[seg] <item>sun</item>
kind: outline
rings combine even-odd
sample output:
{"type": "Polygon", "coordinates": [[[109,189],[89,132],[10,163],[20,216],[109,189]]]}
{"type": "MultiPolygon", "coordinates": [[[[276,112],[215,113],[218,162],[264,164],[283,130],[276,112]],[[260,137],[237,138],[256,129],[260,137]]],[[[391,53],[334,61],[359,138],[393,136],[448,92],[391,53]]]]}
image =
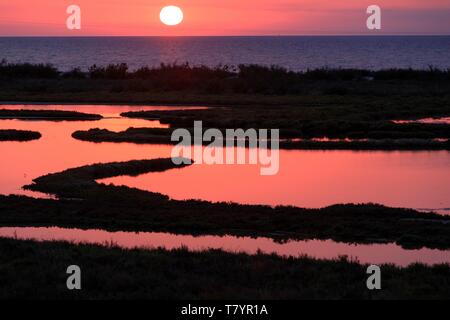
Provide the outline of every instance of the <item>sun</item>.
{"type": "Polygon", "coordinates": [[[176,6],[167,6],[163,8],[162,9],[160,13],[160,19],[163,24],[170,26],[174,26],[180,24],[183,20],[183,16],[184,18],[181,8],[180,8],[176,6]]]}

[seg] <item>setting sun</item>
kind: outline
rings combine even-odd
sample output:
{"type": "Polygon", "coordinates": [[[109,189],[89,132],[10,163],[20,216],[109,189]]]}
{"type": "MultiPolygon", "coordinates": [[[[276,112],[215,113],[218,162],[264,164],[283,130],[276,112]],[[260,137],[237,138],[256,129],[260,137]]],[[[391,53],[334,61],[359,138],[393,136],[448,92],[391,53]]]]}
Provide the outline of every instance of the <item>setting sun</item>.
{"type": "Polygon", "coordinates": [[[183,20],[183,13],[181,9],[179,7],[175,6],[167,6],[163,8],[162,9],[160,13],[160,20],[165,24],[169,26],[174,26],[180,24],[183,20]]]}

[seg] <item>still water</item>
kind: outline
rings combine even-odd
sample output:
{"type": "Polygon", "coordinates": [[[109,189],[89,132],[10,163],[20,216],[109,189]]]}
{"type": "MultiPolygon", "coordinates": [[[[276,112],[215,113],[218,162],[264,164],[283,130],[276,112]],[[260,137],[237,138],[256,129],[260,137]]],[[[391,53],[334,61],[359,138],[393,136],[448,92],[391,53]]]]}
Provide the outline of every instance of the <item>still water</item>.
{"type": "Polygon", "coordinates": [[[361,245],[340,243],[329,240],[290,241],[283,243],[279,243],[269,238],[260,237],[256,238],[227,236],[201,236],[179,235],[167,233],[141,232],[110,232],[102,230],[91,230],[69,229],[54,227],[49,228],[39,227],[0,227],[0,237],[19,239],[31,239],[41,241],[67,241],[73,243],[95,244],[108,246],[113,245],[126,249],[139,248],[149,249],[154,248],[174,249],[185,248],[191,251],[200,251],[210,249],[219,249],[231,253],[241,252],[249,254],[255,254],[259,251],[263,253],[294,257],[306,256],[323,259],[333,259],[342,256],[346,256],[350,259],[365,263],[375,264],[390,263],[402,266],[406,266],[412,263],[419,262],[429,265],[443,263],[450,263],[450,251],[436,250],[432,249],[406,250],[395,244],[383,244],[361,245]]]}
{"type": "Polygon", "coordinates": [[[251,37],[245,37],[8,37],[0,38],[0,58],[13,62],[46,63],[50,62],[60,69],[65,70],[77,67],[87,70],[93,64],[102,65],[113,63],[126,63],[133,69],[146,65],[159,67],[160,63],[189,62],[195,65],[205,65],[213,67],[222,64],[234,65],[245,64],[279,65],[292,70],[303,70],[327,67],[334,68],[382,69],[393,68],[427,69],[432,66],[442,69],[450,68],[450,36],[279,36],[251,37]]]}
{"type": "Polygon", "coordinates": [[[450,117],[444,117],[440,118],[426,118],[414,120],[395,120],[392,122],[399,124],[417,123],[432,124],[450,124],[450,117]]]}
{"type": "MultiPolygon", "coordinates": [[[[361,203],[374,202],[396,207],[405,207],[421,209],[432,209],[444,214],[450,212],[450,179],[450,151],[417,152],[353,151],[330,151],[280,150],[280,172],[274,176],[261,176],[258,165],[195,165],[179,170],[145,174],[135,177],[125,176],[101,180],[101,182],[125,185],[166,194],[175,199],[200,199],[212,201],[230,201],[249,204],[290,205],[305,207],[322,207],[338,203],[361,203]]],[[[75,140],[70,136],[74,131],[98,128],[120,131],[132,127],[163,127],[158,121],[120,118],[119,113],[131,110],[147,110],[173,108],[169,107],[67,105],[63,106],[4,106],[0,108],[59,109],[102,114],[105,118],[98,121],[42,121],[0,120],[0,129],[38,130],[44,136],[39,140],[28,142],[0,142],[2,161],[0,168],[0,194],[22,194],[43,196],[22,190],[22,186],[31,183],[32,179],[48,173],[61,171],[70,168],[94,163],[170,157],[172,147],[167,145],[140,145],[128,143],[94,143],[75,140]]]]}

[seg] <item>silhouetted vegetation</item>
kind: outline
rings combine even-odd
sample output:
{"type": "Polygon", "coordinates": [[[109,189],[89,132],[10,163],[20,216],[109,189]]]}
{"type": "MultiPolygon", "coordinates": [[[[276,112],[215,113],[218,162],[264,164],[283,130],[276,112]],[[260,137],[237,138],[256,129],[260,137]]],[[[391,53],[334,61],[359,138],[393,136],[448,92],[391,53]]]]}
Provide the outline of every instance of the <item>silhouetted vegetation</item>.
{"type": "Polygon", "coordinates": [[[417,264],[404,268],[399,268],[392,265],[382,265],[382,290],[366,290],[367,266],[343,258],[338,260],[319,260],[308,258],[283,258],[272,255],[261,255],[231,254],[216,250],[195,253],[184,250],[124,250],[113,247],[103,247],[91,245],[76,245],[60,242],[49,242],[43,243],[5,239],[0,239],[0,284],[0,299],[159,299],[167,300],[202,299],[225,299],[229,300],[244,299],[384,299],[447,299],[450,295],[450,265],[428,266],[417,264]],[[66,290],[67,274],[63,271],[76,262],[82,269],[82,290],[66,290]]]}
{"type": "Polygon", "coordinates": [[[61,121],[63,120],[67,121],[94,120],[99,120],[103,118],[101,115],[84,113],[73,111],[47,110],[27,110],[29,109],[18,110],[0,109],[0,119],[27,119],[34,120],[32,119],[47,120],[61,121]]]}
{"type": "Polygon", "coordinates": [[[450,107],[443,102],[428,103],[428,108],[424,111],[421,99],[416,99],[415,104],[409,105],[397,100],[386,101],[383,105],[377,106],[368,101],[365,105],[345,106],[290,107],[281,106],[277,107],[264,107],[214,108],[199,110],[138,111],[122,113],[122,116],[133,118],[158,119],[164,124],[168,124],[173,128],[192,128],[195,120],[202,120],[204,128],[216,128],[220,129],[233,128],[280,128],[280,139],[297,138],[311,139],[319,137],[361,139],[432,139],[439,138],[446,139],[450,138],[450,126],[446,124],[436,124],[414,123],[400,124],[390,121],[396,119],[409,119],[413,117],[421,118],[424,113],[443,114],[450,112],[450,107]]]}
{"type": "MultiPolygon", "coordinates": [[[[219,104],[273,104],[270,95],[291,96],[284,102],[291,105],[305,101],[304,96],[373,96],[377,97],[398,96],[417,96],[439,97],[448,96],[450,89],[450,69],[444,70],[432,68],[428,70],[394,69],[377,71],[350,69],[318,69],[301,72],[293,72],[277,66],[244,65],[234,66],[218,66],[214,68],[203,66],[192,66],[188,64],[162,64],[157,67],[143,67],[131,71],[125,63],[103,66],[92,65],[86,72],[77,67],[67,72],[60,72],[50,65],[12,64],[3,62],[0,66],[0,100],[31,101],[113,102],[140,103],[196,103],[219,104]],[[171,92],[170,96],[161,94],[171,92]]],[[[277,100],[278,105],[283,103],[277,100]]]]}
{"type": "Polygon", "coordinates": [[[154,128],[130,128],[125,131],[119,132],[115,132],[105,129],[100,129],[96,128],[85,131],[77,131],[72,134],[72,137],[79,140],[94,142],[128,142],[135,143],[164,144],[172,144],[171,137],[172,129],[154,128]]]}
{"type": "Polygon", "coordinates": [[[55,67],[50,64],[10,63],[3,59],[0,63],[0,75],[6,77],[40,77],[44,78],[61,76],[66,77],[77,76],[83,74],[88,78],[123,79],[127,78],[148,79],[160,78],[162,81],[175,79],[184,80],[186,84],[201,80],[224,79],[235,78],[244,80],[249,84],[254,84],[250,87],[254,90],[263,89],[265,83],[270,83],[274,80],[281,80],[281,85],[288,86],[303,80],[341,80],[345,81],[360,80],[370,81],[375,80],[431,80],[446,81],[450,80],[450,69],[440,69],[430,66],[429,70],[399,69],[387,69],[376,71],[360,69],[339,69],[322,68],[295,72],[279,66],[267,66],[252,64],[241,64],[237,66],[219,65],[213,68],[205,66],[195,66],[188,63],[178,64],[167,64],[163,63],[156,67],[145,66],[131,71],[126,63],[111,64],[104,66],[92,65],[86,73],[79,68],[74,68],[67,72],[58,71],[55,67]]]}
{"type": "Polygon", "coordinates": [[[63,227],[100,228],[108,230],[165,231],[190,234],[225,234],[269,237],[281,240],[286,239],[331,239],[337,241],[365,243],[386,243],[395,242],[404,247],[450,248],[450,217],[442,216],[432,213],[421,213],[410,209],[390,208],[374,204],[358,205],[336,205],[321,209],[307,209],[281,206],[273,208],[268,206],[242,205],[231,203],[214,203],[194,200],[182,201],[172,200],[164,195],[126,187],[98,184],[94,180],[113,176],[165,170],[176,167],[169,158],[118,163],[98,164],[72,169],[38,178],[27,189],[58,195],[60,200],[37,199],[15,196],[0,196],[0,225],[59,226],[63,227]]]}
{"type": "MultiPolygon", "coordinates": [[[[66,170],[60,173],[46,175],[33,180],[34,184],[26,187],[34,190],[43,189],[40,191],[54,193],[60,196],[66,194],[66,192],[71,193],[78,192],[74,189],[85,187],[98,186],[95,180],[99,179],[124,175],[128,175],[133,176],[149,172],[157,172],[164,171],[175,168],[181,168],[185,165],[175,165],[170,157],[169,159],[138,160],[123,162],[115,162],[103,164],[95,164],[66,170]]],[[[84,194],[85,190],[78,191],[84,194]]]]}
{"type": "Polygon", "coordinates": [[[57,78],[60,76],[60,72],[54,67],[50,64],[41,64],[19,63],[9,63],[3,59],[0,63],[0,77],[9,78],[57,78]]]}
{"type": "Polygon", "coordinates": [[[36,140],[41,138],[41,134],[38,132],[33,131],[15,130],[4,130],[0,129],[0,141],[27,141],[36,140]]]}
{"type": "MultiPolygon", "coordinates": [[[[338,141],[305,140],[283,140],[279,142],[280,149],[308,149],[347,150],[450,150],[450,142],[445,139],[441,141],[439,140],[414,138],[410,139],[389,139],[347,140],[338,141]]],[[[121,132],[115,132],[104,129],[95,128],[85,131],[77,131],[72,134],[73,138],[84,141],[97,142],[114,142],[119,143],[123,142],[141,144],[177,144],[179,141],[171,141],[171,135],[174,129],[156,128],[130,128],[121,132]]],[[[205,146],[211,143],[202,141],[205,146]]],[[[225,139],[225,128],[222,133],[225,139]]],[[[190,133],[194,136],[193,128],[190,133]]],[[[244,143],[248,148],[248,142],[244,143]]],[[[269,148],[271,143],[268,143],[269,148]]]]}

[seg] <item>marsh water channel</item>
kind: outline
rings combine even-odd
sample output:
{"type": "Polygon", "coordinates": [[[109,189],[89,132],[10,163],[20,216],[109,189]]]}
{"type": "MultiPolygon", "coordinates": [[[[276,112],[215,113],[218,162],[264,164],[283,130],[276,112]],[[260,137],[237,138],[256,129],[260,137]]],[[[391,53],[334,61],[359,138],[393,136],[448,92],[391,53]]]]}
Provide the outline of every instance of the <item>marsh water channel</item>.
{"type": "MultiPolygon", "coordinates": [[[[261,176],[258,165],[218,165],[196,164],[180,169],[131,177],[125,176],[103,179],[98,182],[129,186],[165,194],[174,199],[200,199],[210,201],[230,201],[244,204],[287,205],[311,208],[318,208],[340,203],[378,203],[393,207],[403,207],[434,211],[443,214],[450,214],[450,151],[348,151],[306,150],[280,150],[279,174],[272,176],[261,176]]],[[[89,164],[142,159],[166,158],[171,156],[172,146],[128,143],[95,143],[76,140],[70,136],[75,131],[97,128],[120,131],[133,127],[167,127],[158,121],[123,118],[119,113],[136,110],[163,110],[189,107],[169,107],[77,105],[2,105],[0,109],[25,109],[66,110],[101,114],[104,118],[97,121],[46,121],[38,119],[30,120],[0,120],[0,129],[32,130],[42,133],[41,139],[27,142],[1,142],[0,194],[19,194],[37,197],[49,197],[43,194],[23,190],[22,186],[31,183],[34,178],[47,174],[89,164]]],[[[73,229],[47,228],[0,228],[0,236],[8,237],[31,238],[41,240],[55,239],[98,243],[110,240],[124,247],[145,247],[160,246],[171,248],[184,245],[193,250],[210,247],[252,253],[259,249],[266,252],[297,256],[304,254],[325,258],[337,257],[341,254],[357,258],[364,262],[391,262],[403,265],[417,261],[428,263],[450,262],[450,257],[447,251],[423,249],[419,250],[406,250],[392,244],[358,246],[330,241],[293,241],[281,244],[265,238],[214,237],[210,236],[196,237],[156,233],[109,233],[99,230],[84,231],[73,229]]]]}

